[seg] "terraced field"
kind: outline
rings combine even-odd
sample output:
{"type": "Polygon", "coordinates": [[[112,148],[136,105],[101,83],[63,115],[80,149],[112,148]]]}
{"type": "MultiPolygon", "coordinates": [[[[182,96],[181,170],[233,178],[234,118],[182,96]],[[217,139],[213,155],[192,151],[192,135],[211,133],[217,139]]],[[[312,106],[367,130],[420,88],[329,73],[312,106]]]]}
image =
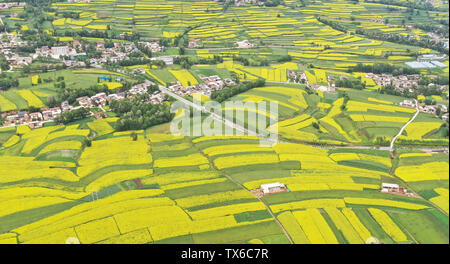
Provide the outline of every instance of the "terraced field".
{"type": "MultiPolygon", "coordinates": [[[[98,57],[96,43],[160,42],[167,46],[164,51],[147,54],[138,49],[137,56],[148,61],[128,66],[106,63],[102,66],[46,69],[39,67],[56,62],[49,58],[39,58],[29,67],[15,65],[11,76],[19,81],[17,87],[0,91],[0,113],[18,110],[36,111],[51,105],[55,97],[67,97],[75,107],[77,97],[99,93],[116,93],[126,91],[138,80],[149,80],[166,88],[179,82],[183,96],[190,86],[205,83],[202,76],[218,76],[223,80],[231,78],[239,85],[265,79],[264,85],[235,92],[232,87],[223,87],[229,93],[221,103],[222,110],[244,110],[244,116],[236,117],[233,122],[248,126],[250,115],[264,118],[267,130],[278,134],[279,143],[263,147],[259,138],[252,136],[186,136],[169,134],[169,122],[149,127],[146,122],[158,118],[165,113],[152,112],[147,121],[134,105],[119,115],[111,111],[114,106],[92,107],[91,112],[102,111],[106,118],[90,117],[67,124],[46,123],[43,128],[31,129],[27,124],[0,128],[0,244],[80,243],[85,244],[257,243],[272,244],[362,244],[376,240],[386,244],[420,243],[449,244],[449,182],[448,137],[448,121],[440,114],[420,113],[398,137],[392,152],[386,150],[392,139],[415,113],[417,109],[400,106],[404,100],[419,99],[420,106],[440,104],[448,108],[448,55],[442,62],[447,67],[420,70],[420,75],[437,80],[447,77],[446,91],[423,90],[416,94],[389,95],[367,73],[352,70],[356,66],[374,67],[381,64],[401,68],[421,55],[442,53],[432,49],[399,41],[380,40],[379,33],[417,41],[430,36],[428,31],[415,25],[448,25],[448,7],[436,2],[430,10],[362,1],[343,0],[285,1],[278,6],[226,5],[222,2],[205,0],[92,0],[88,1],[53,1],[43,12],[46,18],[42,24],[34,18],[22,19],[26,11],[23,6],[0,11],[3,22],[12,37],[39,28],[41,38],[57,46],[72,45],[76,42],[92,45],[83,61],[98,57]],[[268,108],[250,110],[245,107],[226,107],[229,101],[244,103],[277,102],[279,113],[273,114],[268,108]],[[263,196],[255,195],[262,184],[285,183],[287,191],[263,196]],[[381,192],[382,183],[397,184],[408,191],[409,195],[381,192]],[[161,56],[180,56],[180,61],[165,65],[150,61],[161,56]],[[356,82],[358,87],[333,87],[329,93],[329,80],[356,82]],[[253,45],[249,48],[237,48],[235,43],[246,40],[253,45]],[[128,118],[133,130],[117,129],[128,118]],[[299,83],[292,79],[299,74],[305,75],[299,83]],[[195,40],[199,47],[192,48],[188,43],[195,40]]],[[[147,103],[155,90],[139,98],[147,103]]],[[[190,117],[185,111],[179,111],[174,118],[190,117]]],[[[205,103],[215,97],[198,93],[205,103]]],[[[174,100],[170,98],[160,103],[170,105],[174,100]]]]}
{"type": "MultiPolygon", "coordinates": [[[[434,223],[431,230],[436,234],[436,242],[447,242],[445,215],[424,199],[403,197],[379,192],[381,181],[396,181],[395,177],[389,174],[390,160],[387,152],[367,153],[331,151],[293,143],[279,143],[272,147],[261,147],[256,137],[207,137],[191,138],[140,132],[136,142],[126,133],[107,134],[93,141],[90,147],[85,144],[86,137],[99,131],[94,122],[81,125],[48,127],[25,132],[1,151],[0,203],[18,206],[0,206],[1,243],[66,243],[67,239],[84,243],[250,243],[256,240],[266,243],[289,243],[290,239],[297,243],[363,243],[373,235],[385,243],[420,241],[429,230],[403,224],[396,215],[400,212],[425,215],[434,223]],[[270,195],[259,200],[249,191],[269,182],[284,182],[291,192],[270,195]],[[265,205],[269,207],[288,234],[288,239],[265,205]]],[[[449,194],[439,188],[435,190],[439,195],[429,201],[442,206],[441,199],[449,194]]],[[[433,177],[448,177],[448,162],[440,172],[432,173],[433,177]]],[[[402,179],[403,165],[395,173],[402,179]]],[[[15,131],[1,131],[10,134],[15,131]]]]}

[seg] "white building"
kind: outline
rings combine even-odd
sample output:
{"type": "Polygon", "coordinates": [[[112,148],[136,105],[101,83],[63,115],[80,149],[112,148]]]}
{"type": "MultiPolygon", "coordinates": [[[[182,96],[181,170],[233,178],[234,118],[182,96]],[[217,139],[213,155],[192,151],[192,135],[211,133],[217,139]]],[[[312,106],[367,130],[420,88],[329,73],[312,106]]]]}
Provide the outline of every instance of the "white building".
{"type": "Polygon", "coordinates": [[[52,47],[50,53],[51,51],[51,57],[57,59],[61,57],[59,56],[73,56],[77,54],[75,50],[67,46],[62,46],[58,47],[52,47]]]}
{"type": "Polygon", "coordinates": [[[276,183],[264,184],[261,185],[261,188],[264,194],[264,195],[272,193],[283,192],[287,191],[287,189],[285,185],[281,183],[277,182],[276,183]]]}
{"type": "Polygon", "coordinates": [[[163,56],[151,58],[151,60],[158,60],[165,61],[163,62],[167,65],[172,65],[174,60],[174,57],[176,56],[170,55],[166,55],[168,56],[163,56]]]}
{"type": "Polygon", "coordinates": [[[255,46],[255,45],[251,43],[247,40],[242,40],[244,41],[236,42],[235,45],[239,48],[251,48],[255,46]]]}
{"type": "Polygon", "coordinates": [[[381,193],[382,192],[390,192],[395,191],[393,192],[398,192],[398,191],[400,187],[398,184],[384,183],[382,183],[381,193]]]}

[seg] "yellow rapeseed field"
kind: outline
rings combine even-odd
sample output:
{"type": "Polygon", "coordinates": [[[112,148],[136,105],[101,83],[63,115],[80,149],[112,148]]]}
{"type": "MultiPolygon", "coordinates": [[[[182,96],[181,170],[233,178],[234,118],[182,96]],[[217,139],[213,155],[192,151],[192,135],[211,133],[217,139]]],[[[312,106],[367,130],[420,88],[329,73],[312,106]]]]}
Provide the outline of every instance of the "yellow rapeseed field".
{"type": "Polygon", "coordinates": [[[438,206],[448,214],[449,212],[449,190],[444,188],[435,188],[434,191],[440,195],[430,199],[430,201],[438,206]]]}
{"type": "Polygon", "coordinates": [[[373,208],[369,208],[368,210],[372,216],[382,228],[394,241],[399,242],[404,242],[408,241],[407,237],[406,236],[402,231],[392,220],[387,213],[379,209],[373,208]]]}
{"type": "Polygon", "coordinates": [[[309,241],[313,244],[337,244],[338,242],[334,234],[331,229],[328,225],[323,217],[317,209],[309,209],[302,211],[298,211],[292,212],[297,221],[300,225],[307,237],[309,241]]]}
{"type": "Polygon", "coordinates": [[[179,157],[162,158],[156,159],[154,163],[154,167],[159,168],[175,167],[184,166],[194,166],[198,165],[207,164],[209,163],[208,159],[201,155],[201,154],[196,153],[188,155],[179,157]]]}
{"type": "Polygon", "coordinates": [[[4,142],[2,146],[6,148],[10,147],[14,145],[20,141],[20,136],[16,135],[11,136],[5,143],[4,142]]]}
{"type": "Polygon", "coordinates": [[[185,223],[190,221],[188,216],[180,207],[174,206],[159,206],[150,208],[135,210],[130,211],[115,215],[114,217],[121,233],[125,233],[140,229],[146,227],[150,227],[155,225],[162,224],[171,225],[172,223],[183,222],[185,223]]]}
{"type": "Polygon", "coordinates": [[[127,180],[134,179],[142,177],[147,176],[153,173],[153,170],[127,170],[123,171],[121,170],[108,173],[96,179],[87,186],[86,187],[86,192],[90,193],[94,191],[99,191],[104,188],[121,182],[127,180]]]}
{"type": "Polygon", "coordinates": [[[256,199],[249,191],[243,190],[238,190],[236,191],[232,191],[215,193],[202,195],[193,196],[182,198],[175,200],[178,205],[184,208],[193,207],[208,204],[235,200],[244,199],[256,199]]]}
{"type": "Polygon", "coordinates": [[[75,227],[75,230],[81,243],[88,244],[94,243],[114,236],[120,235],[118,228],[113,218],[109,217],[110,218],[101,219],[80,225],[80,226],[75,227]]]}
{"type": "Polygon", "coordinates": [[[195,220],[197,219],[201,219],[217,217],[229,215],[236,214],[249,211],[253,211],[264,210],[266,209],[263,203],[259,202],[255,202],[251,203],[245,203],[235,204],[223,206],[188,212],[191,217],[195,220]]]}
{"type": "Polygon", "coordinates": [[[28,90],[19,90],[17,91],[16,91],[21,97],[27,101],[29,107],[30,106],[37,107],[37,108],[41,108],[45,106],[44,104],[32,91],[28,90]]]}
{"type": "Polygon", "coordinates": [[[237,144],[235,145],[226,145],[209,147],[202,150],[202,152],[203,152],[209,156],[213,156],[227,154],[233,153],[248,152],[270,152],[274,151],[270,148],[262,147],[260,145],[256,144],[237,144]]]}
{"type": "Polygon", "coordinates": [[[113,165],[128,164],[149,164],[153,161],[150,152],[150,146],[148,146],[145,139],[140,135],[136,141],[134,141],[128,137],[120,137],[93,141],[91,147],[86,147],[78,160],[79,166],[77,170],[77,174],[82,177],[85,176],[94,171],[101,168],[113,165]],[[122,147],[126,145],[126,148],[122,147]]]}
{"type": "Polygon", "coordinates": [[[361,239],[361,238],[347,219],[342,213],[339,209],[332,207],[328,207],[324,209],[328,215],[329,215],[333,222],[336,226],[342,233],[346,239],[350,244],[362,244],[366,241],[361,239]]]}
{"type": "Polygon", "coordinates": [[[222,157],[216,158],[214,161],[215,166],[219,169],[241,166],[260,164],[278,163],[279,159],[277,155],[273,154],[242,154],[244,155],[239,155],[222,157]]]}
{"type": "Polygon", "coordinates": [[[409,182],[417,181],[436,180],[449,180],[449,164],[446,162],[430,162],[419,165],[413,166],[400,166],[395,170],[395,174],[403,180],[409,182]]]}
{"type": "Polygon", "coordinates": [[[343,207],[342,212],[347,219],[361,238],[364,242],[369,238],[372,236],[370,232],[361,222],[358,217],[351,208],[344,208],[343,207]]]}
{"type": "Polygon", "coordinates": [[[105,240],[98,242],[100,244],[145,244],[153,242],[152,236],[151,236],[148,228],[145,228],[137,230],[131,232],[120,235],[119,236],[111,237],[105,240]]]}
{"type": "Polygon", "coordinates": [[[413,210],[417,210],[429,208],[428,206],[406,202],[396,201],[384,199],[366,198],[362,198],[351,197],[347,198],[344,198],[345,203],[349,204],[364,205],[374,205],[379,206],[394,207],[408,209],[413,210]]]}
{"type": "Polygon", "coordinates": [[[345,207],[345,203],[343,199],[311,199],[309,200],[305,200],[287,203],[278,204],[272,205],[270,207],[273,212],[277,213],[283,211],[299,209],[315,208],[319,208],[334,207],[343,208],[345,207]]]}
{"type": "Polygon", "coordinates": [[[198,84],[198,82],[196,78],[187,70],[169,70],[169,72],[173,74],[178,81],[180,81],[181,85],[184,87],[190,86],[193,85],[198,84]]]}
{"type": "Polygon", "coordinates": [[[73,150],[77,150],[81,149],[82,144],[80,141],[72,140],[70,141],[66,141],[56,142],[48,145],[41,150],[40,153],[46,153],[51,151],[60,150],[70,149],[73,150]]]}
{"type": "Polygon", "coordinates": [[[280,214],[277,217],[292,239],[295,244],[310,244],[310,242],[306,236],[298,222],[292,213],[292,212],[288,211],[280,214]]]}

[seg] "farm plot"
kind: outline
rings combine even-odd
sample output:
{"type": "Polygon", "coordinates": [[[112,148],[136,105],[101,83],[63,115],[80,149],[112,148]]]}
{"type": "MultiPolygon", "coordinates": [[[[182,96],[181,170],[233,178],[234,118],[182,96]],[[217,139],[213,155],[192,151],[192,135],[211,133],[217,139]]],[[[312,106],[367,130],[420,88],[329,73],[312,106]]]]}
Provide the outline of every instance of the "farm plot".
{"type": "Polygon", "coordinates": [[[142,164],[150,164],[153,160],[151,154],[149,151],[150,149],[143,137],[139,136],[137,140],[134,141],[128,137],[122,137],[100,140],[91,142],[93,147],[85,148],[80,157],[77,173],[81,178],[99,169],[109,166],[121,164],[125,165],[142,164]],[[123,148],[124,144],[128,145],[126,149],[123,148]]]}

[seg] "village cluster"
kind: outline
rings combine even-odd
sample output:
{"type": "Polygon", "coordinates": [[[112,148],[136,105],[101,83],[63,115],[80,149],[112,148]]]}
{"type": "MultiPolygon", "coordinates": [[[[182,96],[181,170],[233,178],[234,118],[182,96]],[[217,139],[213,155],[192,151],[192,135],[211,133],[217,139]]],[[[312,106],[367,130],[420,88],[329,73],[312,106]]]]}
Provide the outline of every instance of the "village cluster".
{"type": "MultiPolygon", "coordinates": [[[[440,109],[443,114],[442,117],[443,120],[448,120],[449,116],[448,110],[447,106],[443,104],[427,105],[420,105],[419,103],[418,108],[420,112],[429,113],[435,115],[436,115],[438,110],[436,109],[440,109]]],[[[399,105],[404,107],[415,108],[416,106],[415,102],[411,100],[406,99],[399,103],[399,105]]]]}
{"type": "MultiPolygon", "coordinates": [[[[107,94],[103,92],[94,95],[90,97],[86,96],[76,98],[77,106],[70,105],[68,101],[61,102],[60,107],[46,108],[41,108],[38,112],[20,111],[16,110],[0,114],[5,120],[3,127],[15,126],[25,124],[30,126],[30,128],[37,128],[42,127],[44,123],[51,122],[63,112],[75,110],[81,108],[91,109],[92,108],[98,108],[103,112],[107,112],[103,107],[113,100],[119,100],[136,95],[146,94],[148,91],[148,87],[156,84],[146,79],[144,82],[133,86],[127,91],[115,93],[107,94]]],[[[231,86],[236,84],[232,79],[228,78],[222,80],[218,75],[209,76],[199,75],[204,83],[195,84],[191,86],[183,87],[179,81],[173,83],[167,88],[178,95],[185,96],[195,93],[200,93],[210,98],[212,91],[220,90],[225,86],[231,86]]],[[[150,95],[148,99],[145,99],[147,103],[156,104],[162,103],[166,99],[164,93],[156,91],[150,95]]],[[[101,114],[91,113],[96,118],[103,118],[101,114]]],[[[100,78],[108,79],[109,77],[103,76],[100,78]]]]}
{"type": "MultiPolygon", "coordinates": [[[[139,52],[139,50],[134,43],[128,42],[114,42],[112,47],[105,47],[105,42],[101,41],[96,44],[96,50],[103,52],[98,58],[90,58],[87,66],[83,59],[88,57],[80,42],[76,40],[67,45],[51,47],[45,46],[36,49],[35,52],[24,57],[13,50],[17,47],[23,47],[29,44],[27,41],[21,41],[21,34],[4,33],[0,33],[0,39],[6,38],[9,41],[0,41],[0,53],[4,55],[10,66],[28,66],[34,61],[41,57],[48,58],[59,59],[68,67],[84,67],[88,66],[93,67],[100,68],[107,63],[117,63],[123,60],[130,59],[129,55],[135,52],[139,52]]],[[[148,48],[152,52],[163,52],[165,47],[160,45],[158,42],[139,42],[138,44],[148,48]]],[[[173,63],[173,58],[158,57],[153,59],[163,60],[167,64],[173,63]]]]}
{"type": "MultiPolygon", "coordinates": [[[[91,97],[85,96],[77,98],[76,99],[78,106],[71,106],[68,101],[63,101],[59,107],[47,108],[49,107],[42,108],[38,111],[34,112],[16,110],[0,114],[5,120],[3,127],[15,126],[24,124],[29,126],[31,128],[37,128],[42,127],[44,123],[51,122],[63,112],[75,110],[81,108],[91,109],[92,108],[98,108],[103,112],[107,112],[103,107],[109,102],[113,100],[121,100],[127,97],[139,94],[143,94],[147,93],[149,85],[154,85],[154,83],[146,79],[143,83],[133,86],[129,91],[109,94],[103,93],[98,93],[91,97]]],[[[163,94],[159,92],[154,92],[147,101],[154,104],[161,103],[165,99],[163,94]]],[[[91,113],[96,118],[103,118],[102,114],[91,113]]]]}
{"type": "MultiPolygon", "coordinates": [[[[19,66],[30,65],[34,59],[30,56],[22,56],[12,50],[18,47],[23,47],[28,45],[28,41],[21,41],[21,34],[0,33],[0,39],[3,41],[0,41],[0,54],[3,54],[7,60],[10,66],[14,67],[15,66],[19,66]]],[[[1,68],[0,71],[1,74],[1,68]]]]}
{"type": "Polygon", "coordinates": [[[196,93],[200,93],[210,98],[212,92],[217,90],[221,90],[225,86],[231,86],[236,84],[231,78],[227,78],[223,80],[217,75],[210,76],[208,77],[203,75],[199,75],[203,82],[204,83],[199,83],[191,86],[183,87],[182,84],[178,81],[167,87],[169,88],[167,89],[181,96],[190,95],[196,93]]]}

